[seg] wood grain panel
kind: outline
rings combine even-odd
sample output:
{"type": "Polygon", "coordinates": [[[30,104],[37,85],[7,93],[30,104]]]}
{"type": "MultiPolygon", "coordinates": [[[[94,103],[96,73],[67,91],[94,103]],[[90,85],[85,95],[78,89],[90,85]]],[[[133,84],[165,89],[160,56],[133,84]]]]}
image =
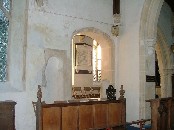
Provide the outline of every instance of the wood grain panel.
{"type": "Polygon", "coordinates": [[[83,130],[91,128],[93,128],[93,109],[92,105],[83,105],[79,106],[79,130],[83,130]]]}
{"type": "Polygon", "coordinates": [[[108,110],[108,104],[97,104],[93,105],[94,109],[94,128],[107,128],[108,124],[107,125],[107,120],[108,116],[107,118],[108,110]]]}
{"type": "Polygon", "coordinates": [[[0,101],[0,130],[15,130],[15,108],[16,102],[12,101],[0,101]]]}
{"type": "Polygon", "coordinates": [[[61,108],[59,107],[53,107],[49,108],[43,108],[43,130],[61,130],[61,108]]]}
{"type": "Polygon", "coordinates": [[[111,126],[121,125],[122,124],[121,120],[122,116],[122,104],[120,103],[111,103],[109,104],[108,105],[108,122],[109,126],[110,126],[113,127],[111,126]]]}
{"type": "Polygon", "coordinates": [[[157,100],[153,102],[153,105],[151,102],[151,121],[153,125],[152,126],[152,130],[157,130],[157,123],[158,123],[157,119],[159,115],[158,110],[157,112],[159,105],[159,100],[158,102],[157,100]]]}
{"type": "Polygon", "coordinates": [[[172,130],[174,130],[174,100],[173,98],[172,103],[171,116],[171,122],[172,130]]]}
{"type": "Polygon", "coordinates": [[[78,128],[78,106],[70,106],[66,107],[62,107],[62,130],[77,130],[78,128]]]}

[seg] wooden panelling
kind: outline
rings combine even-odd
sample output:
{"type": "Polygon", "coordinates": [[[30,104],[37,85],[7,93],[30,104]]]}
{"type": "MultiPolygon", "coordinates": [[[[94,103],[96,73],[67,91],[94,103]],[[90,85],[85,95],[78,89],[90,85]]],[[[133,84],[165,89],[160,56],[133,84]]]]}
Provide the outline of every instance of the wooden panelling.
{"type": "Polygon", "coordinates": [[[62,130],[78,130],[78,106],[69,106],[67,107],[62,107],[62,130]]]}
{"type": "Polygon", "coordinates": [[[61,130],[61,108],[59,107],[52,107],[48,108],[43,108],[43,130],[61,130]]]}
{"type": "Polygon", "coordinates": [[[173,109],[172,111],[173,107],[172,98],[168,97],[170,98],[162,98],[147,100],[147,102],[150,102],[151,108],[151,123],[152,127],[151,130],[174,130],[170,128],[172,128],[172,121],[173,109]]]}
{"type": "Polygon", "coordinates": [[[79,108],[79,130],[83,130],[93,128],[93,109],[92,105],[80,105],[79,108]]]}
{"type": "Polygon", "coordinates": [[[16,102],[12,101],[2,101],[4,102],[0,102],[0,130],[15,130],[15,108],[16,102]]]}
{"type": "Polygon", "coordinates": [[[157,111],[159,106],[159,102],[156,100],[155,99],[152,105],[151,103],[151,122],[153,125],[152,126],[152,130],[156,130],[157,128],[157,123],[158,125],[157,118],[159,115],[158,111],[157,111]]]}
{"type": "Polygon", "coordinates": [[[171,122],[172,130],[174,130],[174,98],[172,101],[172,106],[171,113],[172,111],[171,116],[171,122]]]}
{"type": "Polygon", "coordinates": [[[112,128],[113,130],[118,129],[125,130],[125,126],[126,120],[125,116],[126,104],[126,100],[119,100],[109,101],[105,100],[107,101],[92,101],[82,102],[78,101],[64,102],[56,102],[53,104],[48,104],[42,103],[44,104],[39,104],[36,110],[38,117],[37,119],[41,120],[37,122],[36,126],[38,126],[36,130],[84,130],[97,129],[101,129],[112,128]],[[42,109],[38,108],[41,107],[42,109]]]}
{"type": "Polygon", "coordinates": [[[126,122],[126,117],[125,119],[126,111],[126,100],[123,95],[118,99],[120,100],[104,100],[99,99],[95,100],[91,99],[79,100],[57,101],[56,101],[52,104],[47,104],[43,101],[42,103],[41,100],[42,94],[41,90],[41,86],[38,87],[37,98],[38,98],[37,102],[33,102],[34,109],[36,116],[36,130],[103,130],[107,129],[120,130],[125,130],[126,122]]]}
{"type": "Polygon", "coordinates": [[[114,126],[123,124],[124,123],[120,121],[122,121],[122,104],[120,104],[110,103],[108,106],[108,125],[110,126],[114,126]]]}
{"type": "Polygon", "coordinates": [[[107,117],[108,111],[108,104],[95,104],[93,105],[94,109],[94,128],[105,128],[109,125],[107,125],[108,115],[107,117]]]}

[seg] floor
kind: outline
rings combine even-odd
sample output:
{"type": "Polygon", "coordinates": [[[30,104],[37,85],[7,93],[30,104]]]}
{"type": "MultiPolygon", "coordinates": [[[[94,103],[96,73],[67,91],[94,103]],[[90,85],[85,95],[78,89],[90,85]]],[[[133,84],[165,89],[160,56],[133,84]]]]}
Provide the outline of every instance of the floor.
{"type": "Polygon", "coordinates": [[[132,126],[127,126],[126,130],[139,130],[139,128],[132,126]]]}
{"type": "MultiPolygon", "coordinates": [[[[126,130],[139,130],[139,128],[133,126],[127,125],[126,130]]],[[[152,126],[148,125],[145,125],[143,129],[143,130],[147,130],[152,126]]]]}

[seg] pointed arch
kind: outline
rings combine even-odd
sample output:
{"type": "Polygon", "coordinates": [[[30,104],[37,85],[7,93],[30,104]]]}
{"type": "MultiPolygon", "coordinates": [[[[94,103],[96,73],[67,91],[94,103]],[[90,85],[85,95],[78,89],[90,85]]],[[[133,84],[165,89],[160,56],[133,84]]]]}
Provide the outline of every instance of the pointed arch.
{"type": "Polygon", "coordinates": [[[165,36],[159,27],[158,26],[157,35],[157,40],[156,49],[155,47],[157,54],[157,58],[159,62],[159,72],[161,76],[161,91],[162,97],[167,97],[172,96],[172,86],[171,77],[173,73],[172,64],[173,66],[173,59],[172,52],[166,38],[165,37],[165,36]]]}
{"type": "Polygon", "coordinates": [[[157,25],[160,12],[164,0],[145,0],[142,11],[141,15],[140,24],[140,30],[139,35],[140,33],[139,50],[139,54],[140,62],[139,67],[140,71],[140,90],[139,88],[140,94],[140,103],[139,110],[140,119],[143,118],[149,118],[150,114],[146,114],[150,112],[149,111],[147,104],[145,102],[146,99],[151,98],[153,98],[153,90],[155,93],[155,89],[152,89],[151,87],[151,95],[148,95],[146,94],[147,88],[148,85],[151,86],[156,85],[152,83],[149,84],[146,83],[146,75],[153,75],[156,73],[154,72],[154,73],[146,66],[152,66],[151,68],[152,70],[154,66],[154,70],[155,70],[155,47],[157,36],[157,25]],[[154,63],[153,65],[153,61],[154,59],[154,63]]]}

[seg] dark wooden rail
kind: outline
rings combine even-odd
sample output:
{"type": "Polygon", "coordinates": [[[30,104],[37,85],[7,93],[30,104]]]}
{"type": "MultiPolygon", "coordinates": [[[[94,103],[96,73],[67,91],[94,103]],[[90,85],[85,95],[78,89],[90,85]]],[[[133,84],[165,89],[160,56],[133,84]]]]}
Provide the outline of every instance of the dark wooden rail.
{"type": "Polygon", "coordinates": [[[151,110],[151,130],[174,130],[174,99],[170,97],[168,98],[159,98],[155,99],[147,100],[147,102],[150,102],[151,110]]]}
{"type": "Polygon", "coordinates": [[[81,100],[56,101],[52,104],[47,104],[41,101],[42,95],[41,88],[39,85],[37,94],[38,100],[37,102],[33,102],[35,112],[36,116],[36,130],[87,130],[106,129],[121,130],[125,130],[126,124],[126,100],[122,94],[123,98],[119,100],[107,101],[109,100],[102,100],[94,101],[89,99],[81,100]]]}

